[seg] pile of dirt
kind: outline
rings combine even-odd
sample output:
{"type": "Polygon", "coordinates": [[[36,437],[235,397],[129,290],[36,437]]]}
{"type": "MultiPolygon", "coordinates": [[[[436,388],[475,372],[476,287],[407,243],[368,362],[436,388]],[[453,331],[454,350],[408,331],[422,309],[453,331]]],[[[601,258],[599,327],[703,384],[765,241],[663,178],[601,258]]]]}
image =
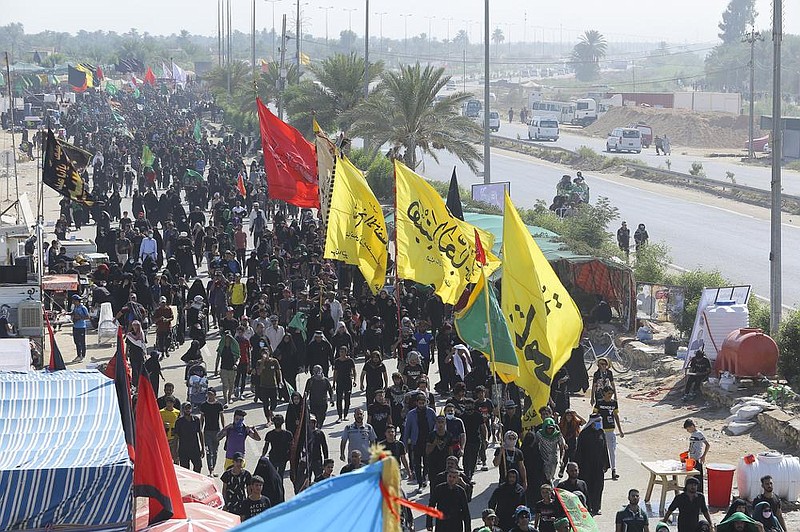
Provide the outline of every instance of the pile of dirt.
{"type": "Polygon", "coordinates": [[[679,109],[661,109],[641,107],[614,107],[582,131],[587,135],[603,138],[616,127],[623,127],[642,122],[652,127],[654,136],[667,134],[673,148],[677,146],[706,149],[711,148],[742,149],[748,137],[748,116],[716,112],[702,113],[679,109]]]}

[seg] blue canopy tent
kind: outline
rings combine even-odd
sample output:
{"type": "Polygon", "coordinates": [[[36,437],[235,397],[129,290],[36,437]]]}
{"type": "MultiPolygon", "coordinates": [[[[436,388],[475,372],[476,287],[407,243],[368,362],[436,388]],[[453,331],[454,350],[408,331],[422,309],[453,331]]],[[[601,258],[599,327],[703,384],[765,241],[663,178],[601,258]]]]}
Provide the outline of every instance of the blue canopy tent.
{"type": "Polygon", "coordinates": [[[128,455],[113,381],[94,370],[73,371],[64,370],[53,372],[0,372],[0,530],[31,530],[73,527],[82,530],[113,531],[126,530],[132,519],[132,496],[133,468],[128,455]]]}
{"type": "Polygon", "coordinates": [[[383,464],[378,462],[347,474],[336,476],[311,486],[293,498],[266,511],[234,528],[231,532],[262,531],[286,531],[301,529],[305,532],[324,532],[333,531],[366,532],[383,530],[382,496],[380,486],[383,464]]]}

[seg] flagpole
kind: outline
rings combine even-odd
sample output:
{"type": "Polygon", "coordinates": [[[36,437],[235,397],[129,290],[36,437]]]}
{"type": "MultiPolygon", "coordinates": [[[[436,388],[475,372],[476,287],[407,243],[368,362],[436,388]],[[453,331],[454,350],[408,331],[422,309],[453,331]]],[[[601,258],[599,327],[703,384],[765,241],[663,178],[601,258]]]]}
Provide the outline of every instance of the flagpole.
{"type": "MultiPolygon", "coordinates": [[[[487,330],[489,338],[490,364],[493,374],[493,392],[492,396],[499,402],[498,372],[496,367],[495,352],[492,329],[490,307],[490,288],[488,278],[485,272],[485,263],[481,262],[480,265],[484,286],[483,286],[485,297],[485,310],[487,318],[487,330]]],[[[480,237],[476,232],[476,241],[480,243],[480,237]]],[[[499,403],[495,406],[499,407],[499,403]]]]}
{"type": "MultiPolygon", "coordinates": [[[[394,236],[395,254],[394,267],[395,271],[394,284],[394,296],[396,304],[397,320],[397,325],[398,339],[402,341],[402,326],[399,289],[398,234],[397,190],[396,160],[392,158],[393,168],[393,191],[394,223],[394,236]]],[[[403,353],[402,342],[398,342],[398,363],[404,355],[403,353]]]]}
{"type": "MultiPolygon", "coordinates": [[[[11,152],[13,160],[15,179],[15,187],[17,195],[17,202],[19,197],[19,191],[17,167],[17,156],[16,152],[17,148],[15,141],[14,124],[15,112],[15,108],[11,86],[10,63],[8,51],[5,52],[6,68],[6,72],[7,88],[9,100],[11,120],[11,130],[12,147],[11,152]]],[[[20,207],[17,204],[17,223],[19,220],[20,207]]]]}

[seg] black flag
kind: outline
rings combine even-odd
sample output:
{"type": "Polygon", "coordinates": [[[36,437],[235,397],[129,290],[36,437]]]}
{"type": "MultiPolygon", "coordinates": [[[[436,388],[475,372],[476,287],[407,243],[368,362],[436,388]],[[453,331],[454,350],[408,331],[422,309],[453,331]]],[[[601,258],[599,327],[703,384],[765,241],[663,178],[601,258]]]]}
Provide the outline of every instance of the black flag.
{"type": "Polygon", "coordinates": [[[74,92],[82,92],[86,90],[88,85],[87,76],[86,72],[77,69],[69,65],[68,66],[68,82],[74,92]]]}
{"type": "Polygon", "coordinates": [[[42,175],[43,182],[64,196],[83,204],[90,206],[94,204],[94,198],[86,189],[84,181],[71,157],[75,158],[80,167],[84,167],[88,162],[87,152],[56,139],[52,131],[48,129],[46,141],[42,175]]]}
{"type": "Polygon", "coordinates": [[[464,220],[464,216],[462,207],[460,197],[456,173],[456,168],[454,167],[452,174],[447,197],[446,204],[452,215],[460,220],[464,220]]]}

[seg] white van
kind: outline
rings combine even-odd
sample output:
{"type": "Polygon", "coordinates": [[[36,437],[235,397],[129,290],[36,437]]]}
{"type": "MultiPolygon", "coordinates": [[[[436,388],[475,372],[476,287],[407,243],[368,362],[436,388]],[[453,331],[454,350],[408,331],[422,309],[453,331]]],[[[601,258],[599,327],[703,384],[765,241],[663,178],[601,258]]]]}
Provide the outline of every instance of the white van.
{"type": "Polygon", "coordinates": [[[642,134],[638,129],[630,128],[616,128],[608,134],[606,152],[617,151],[619,152],[624,151],[641,153],[642,149],[642,134]]]}
{"type": "MultiPolygon", "coordinates": [[[[499,131],[500,127],[500,117],[499,112],[495,111],[490,111],[489,113],[488,126],[489,130],[493,132],[499,131]]],[[[484,116],[484,111],[481,111],[477,119],[477,124],[483,124],[484,116]]]]}
{"type": "Polygon", "coordinates": [[[559,124],[557,120],[552,118],[533,117],[529,122],[528,127],[528,140],[548,140],[557,141],[559,137],[559,124]]]}

